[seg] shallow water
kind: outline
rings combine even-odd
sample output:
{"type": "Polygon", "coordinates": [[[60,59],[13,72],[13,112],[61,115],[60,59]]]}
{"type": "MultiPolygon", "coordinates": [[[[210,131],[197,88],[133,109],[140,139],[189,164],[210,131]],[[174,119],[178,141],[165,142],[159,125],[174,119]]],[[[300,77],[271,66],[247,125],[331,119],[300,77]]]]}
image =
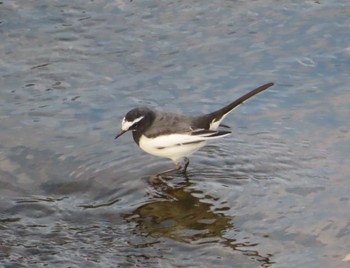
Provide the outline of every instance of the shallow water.
{"type": "Polygon", "coordinates": [[[14,0],[0,4],[0,229],[0,262],[2,267],[131,267],[346,267],[350,264],[343,260],[350,252],[349,168],[348,161],[350,146],[349,122],[350,20],[350,4],[346,1],[308,1],[301,3],[286,1],[104,1],[26,1],[14,0]],[[272,80],[276,85],[240,107],[224,120],[232,127],[233,135],[211,143],[191,157],[188,175],[176,174],[166,177],[161,181],[150,181],[149,176],[172,166],[170,161],[147,155],[139,150],[129,134],[114,142],[123,115],[134,106],[142,105],[189,114],[199,114],[215,110],[254,88],[272,80]]]}

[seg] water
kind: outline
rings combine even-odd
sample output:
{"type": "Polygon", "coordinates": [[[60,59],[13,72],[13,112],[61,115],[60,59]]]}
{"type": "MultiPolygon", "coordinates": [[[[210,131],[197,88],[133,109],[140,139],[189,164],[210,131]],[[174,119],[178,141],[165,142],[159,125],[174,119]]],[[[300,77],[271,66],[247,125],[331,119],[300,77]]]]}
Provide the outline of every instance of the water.
{"type": "Polygon", "coordinates": [[[349,170],[348,159],[350,146],[349,123],[350,17],[350,4],[346,1],[306,1],[300,3],[287,1],[110,1],[14,1],[0,3],[0,105],[0,262],[2,267],[243,267],[347,267],[349,263],[342,260],[350,253],[349,170]],[[276,85],[245,104],[225,119],[225,124],[232,125],[233,135],[211,143],[192,157],[188,175],[174,174],[156,182],[149,181],[149,176],[172,166],[170,161],[149,156],[140,151],[128,134],[114,142],[121,119],[128,110],[139,105],[192,114],[199,114],[215,110],[254,88],[272,80],[276,85]]]}

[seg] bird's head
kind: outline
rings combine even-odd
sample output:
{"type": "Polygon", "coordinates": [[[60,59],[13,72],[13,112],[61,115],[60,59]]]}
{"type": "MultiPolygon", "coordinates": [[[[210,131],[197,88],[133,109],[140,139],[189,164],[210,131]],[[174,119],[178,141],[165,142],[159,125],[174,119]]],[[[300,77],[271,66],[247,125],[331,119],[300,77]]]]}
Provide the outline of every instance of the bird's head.
{"type": "Polygon", "coordinates": [[[152,113],[153,112],[149,109],[145,107],[141,108],[136,108],[129,111],[125,116],[122,121],[121,129],[120,133],[116,135],[115,139],[116,139],[125,133],[129,131],[133,131],[137,130],[140,125],[148,115],[152,113]]]}

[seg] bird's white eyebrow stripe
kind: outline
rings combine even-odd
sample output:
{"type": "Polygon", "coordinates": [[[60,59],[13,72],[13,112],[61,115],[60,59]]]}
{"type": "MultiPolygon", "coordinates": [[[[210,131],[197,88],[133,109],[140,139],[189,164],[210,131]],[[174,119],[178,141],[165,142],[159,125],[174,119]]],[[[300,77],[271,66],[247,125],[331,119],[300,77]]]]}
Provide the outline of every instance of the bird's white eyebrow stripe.
{"type": "Polygon", "coordinates": [[[125,131],[129,129],[132,125],[138,122],[144,118],[144,116],[139,116],[141,117],[136,118],[134,121],[130,122],[125,119],[125,117],[123,118],[122,123],[122,130],[125,131]]]}

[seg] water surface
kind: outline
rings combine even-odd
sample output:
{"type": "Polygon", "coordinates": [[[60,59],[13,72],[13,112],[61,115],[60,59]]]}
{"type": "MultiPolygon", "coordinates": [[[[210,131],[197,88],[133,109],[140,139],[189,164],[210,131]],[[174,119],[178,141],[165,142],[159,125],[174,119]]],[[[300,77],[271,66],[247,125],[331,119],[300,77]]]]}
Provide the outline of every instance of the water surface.
{"type": "Polygon", "coordinates": [[[2,267],[131,267],[348,267],[348,262],[342,260],[350,253],[349,166],[350,135],[349,131],[350,5],[347,1],[308,1],[300,3],[285,1],[91,1],[27,1],[15,0],[0,4],[0,183],[0,260],[2,267]],[[128,134],[114,142],[121,120],[128,110],[139,105],[147,105],[159,109],[195,114],[210,112],[230,102],[252,89],[270,81],[275,82],[275,86],[242,106],[224,120],[232,127],[233,135],[212,143],[191,157],[189,173],[168,176],[157,182],[150,181],[149,176],[172,166],[170,161],[150,156],[140,151],[128,134]]]}

